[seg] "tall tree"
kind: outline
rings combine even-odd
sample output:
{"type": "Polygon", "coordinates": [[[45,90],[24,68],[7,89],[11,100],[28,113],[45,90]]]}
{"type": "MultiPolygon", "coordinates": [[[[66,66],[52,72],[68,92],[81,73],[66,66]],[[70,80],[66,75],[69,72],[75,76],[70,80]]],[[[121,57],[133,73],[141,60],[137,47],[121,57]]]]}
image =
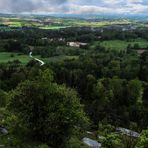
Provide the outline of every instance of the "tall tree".
{"type": "Polygon", "coordinates": [[[31,81],[27,81],[22,83],[12,92],[9,107],[15,114],[20,120],[20,124],[29,130],[32,136],[33,137],[42,142],[46,142],[50,145],[54,147],[59,147],[57,148],[63,147],[72,134],[73,129],[79,127],[83,127],[88,120],[86,116],[80,103],[80,99],[78,98],[77,94],[74,90],[64,87],[66,86],[56,84],[51,81],[53,81],[53,77],[50,71],[46,70],[44,72],[40,72],[40,76],[37,80],[31,81]]]}

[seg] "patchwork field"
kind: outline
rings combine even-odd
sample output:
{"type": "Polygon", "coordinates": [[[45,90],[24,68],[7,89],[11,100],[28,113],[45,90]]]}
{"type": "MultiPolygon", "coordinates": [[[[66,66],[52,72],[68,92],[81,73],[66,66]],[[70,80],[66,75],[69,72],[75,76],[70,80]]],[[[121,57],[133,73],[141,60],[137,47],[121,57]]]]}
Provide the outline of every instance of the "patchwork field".
{"type": "Polygon", "coordinates": [[[70,21],[66,23],[69,24],[71,26],[77,26],[81,27],[85,26],[86,27],[99,27],[111,25],[116,25],[116,24],[120,25],[121,24],[122,25],[123,24],[127,25],[125,24],[130,24],[130,21],[126,20],[112,21],[97,21],[95,22],[91,21],[93,22],[84,20],[79,21],[80,20],[76,21],[70,21]]]}
{"type": "Polygon", "coordinates": [[[5,25],[7,25],[9,27],[19,27],[26,26],[37,27],[41,29],[58,29],[70,27],[100,27],[109,25],[120,24],[129,24],[132,23],[128,20],[120,19],[122,20],[111,20],[113,21],[107,20],[102,20],[104,21],[96,20],[78,19],[72,19],[74,18],[69,19],[65,18],[53,18],[51,17],[43,19],[33,17],[33,18],[28,19],[22,18],[0,18],[0,24],[5,25]]]}

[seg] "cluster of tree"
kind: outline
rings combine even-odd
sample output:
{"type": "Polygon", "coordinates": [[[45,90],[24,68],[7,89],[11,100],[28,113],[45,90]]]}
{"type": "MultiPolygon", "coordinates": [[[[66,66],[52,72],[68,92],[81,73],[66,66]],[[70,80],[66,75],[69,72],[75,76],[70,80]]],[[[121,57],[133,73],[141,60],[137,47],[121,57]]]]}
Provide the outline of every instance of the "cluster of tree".
{"type": "Polygon", "coordinates": [[[129,127],[131,122],[135,122],[139,128],[147,127],[147,116],[143,116],[147,111],[146,107],[147,97],[147,86],[148,88],[147,79],[147,73],[146,69],[147,65],[146,59],[148,59],[147,53],[145,53],[140,57],[135,53],[119,55],[112,53],[103,53],[86,55],[83,57],[81,57],[77,60],[68,60],[63,63],[53,64],[53,70],[55,71],[56,77],[58,83],[66,83],[68,86],[73,87],[78,91],[81,96],[82,101],[85,105],[86,111],[90,116],[97,126],[97,123],[105,118],[107,118],[109,122],[111,122],[115,124],[124,126],[129,127]]]}
{"type": "MultiPolygon", "coordinates": [[[[80,104],[80,100],[78,96],[77,92],[63,85],[59,85],[53,81],[53,76],[52,71],[48,69],[44,70],[38,70],[38,74],[29,80],[25,80],[24,82],[20,82],[18,86],[14,90],[9,92],[9,94],[1,90],[0,93],[0,107],[5,107],[4,110],[0,110],[2,116],[0,122],[0,126],[6,126],[9,131],[16,139],[12,139],[15,141],[3,141],[6,147],[12,146],[17,147],[25,147],[22,142],[23,140],[27,140],[31,139],[33,141],[38,141],[38,143],[45,143],[53,147],[65,147],[68,143],[68,142],[71,137],[75,132],[74,131],[80,128],[82,132],[87,127],[88,123],[88,119],[85,114],[83,110],[83,106],[80,104]]],[[[6,139],[12,135],[7,135],[6,139]]]]}
{"type": "Polygon", "coordinates": [[[55,39],[56,41],[55,43],[57,43],[57,41],[56,39],[64,38],[66,41],[73,41],[86,42],[90,43],[91,41],[98,40],[98,37],[101,37],[100,41],[101,40],[114,40],[112,39],[126,40],[139,38],[148,39],[148,34],[147,36],[148,29],[146,28],[140,28],[131,31],[128,29],[126,31],[122,31],[122,29],[127,27],[128,28],[128,26],[121,26],[120,29],[115,27],[113,28],[109,26],[108,27],[96,28],[85,27],[81,28],[71,28],[56,30],[45,30],[34,28],[28,27],[30,28],[24,27],[23,29],[23,27],[17,31],[0,31],[0,39],[21,39],[23,43],[31,44],[32,45],[41,44],[45,45],[48,43],[45,41],[39,40],[41,39],[47,37],[45,38],[51,39],[55,39]]]}
{"type": "MultiPolygon", "coordinates": [[[[5,64],[0,64],[0,130],[2,126],[8,129],[9,133],[7,136],[2,136],[2,141],[6,147],[27,147],[26,143],[30,141],[34,143],[38,141],[39,148],[49,147],[49,146],[57,148],[67,147],[71,147],[73,139],[82,139],[86,127],[90,125],[88,129],[103,132],[107,130],[99,127],[101,123],[105,125],[103,121],[116,127],[121,126],[127,128],[133,129],[140,132],[145,129],[147,129],[148,123],[148,52],[146,52],[140,55],[133,51],[127,52],[123,51],[119,52],[106,50],[100,46],[96,46],[95,49],[89,49],[89,46],[83,49],[79,48],[68,47],[62,42],[56,42],[56,39],[51,43],[39,43],[44,36],[56,38],[64,38],[68,41],[72,40],[86,42],[90,42],[96,38],[100,33],[99,31],[94,32],[87,28],[75,28],[65,31],[61,30],[57,31],[46,31],[40,30],[36,33],[36,29],[24,29],[25,33],[21,32],[18,41],[15,37],[11,41],[11,37],[6,35],[5,37],[9,39],[5,46],[6,51],[11,52],[29,52],[27,46],[32,45],[38,46],[37,47],[33,54],[39,54],[43,57],[48,57],[60,55],[77,55],[78,58],[61,61],[57,61],[56,63],[47,63],[42,67],[34,61],[29,62],[27,65],[23,65],[18,61],[9,62],[5,64]]],[[[102,142],[102,147],[106,148],[123,147],[126,140],[115,134],[111,131],[104,134],[105,138],[102,142]]],[[[134,146],[141,147],[147,147],[147,131],[144,131],[138,142],[134,142],[134,146]]],[[[118,38],[119,34],[118,30],[113,30],[107,34],[107,31],[102,33],[103,39],[118,38]]],[[[139,36],[144,37],[144,32],[134,31],[136,32],[128,32],[133,38],[139,36]]],[[[78,143],[72,147],[85,147],[78,143]]],[[[124,32],[125,37],[129,35],[124,32]]]]}

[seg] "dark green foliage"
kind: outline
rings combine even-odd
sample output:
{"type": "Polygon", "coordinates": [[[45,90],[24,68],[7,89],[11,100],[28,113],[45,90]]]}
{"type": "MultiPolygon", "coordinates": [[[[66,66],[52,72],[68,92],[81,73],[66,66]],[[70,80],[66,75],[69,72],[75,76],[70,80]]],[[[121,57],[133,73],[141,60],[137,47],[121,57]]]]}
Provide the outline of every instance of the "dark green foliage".
{"type": "Polygon", "coordinates": [[[22,46],[20,42],[16,40],[11,40],[5,45],[6,51],[11,52],[17,52],[15,51],[21,52],[22,50],[22,46]]]}
{"type": "Polygon", "coordinates": [[[21,84],[12,92],[11,96],[11,100],[9,106],[19,118],[21,124],[27,128],[29,132],[28,134],[32,135],[34,139],[44,142],[48,143],[54,147],[62,147],[69,139],[72,133],[72,130],[77,127],[81,127],[85,126],[85,122],[87,122],[87,118],[86,118],[81,106],[78,98],[76,92],[61,85],[57,85],[56,83],[52,83],[52,76],[47,70],[40,74],[40,78],[36,81],[27,81],[21,84]]]}
{"type": "Polygon", "coordinates": [[[148,130],[146,130],[142,132],[139,140],[136,146],[136,148],[147,148],[148,146],[148,130]]]}
{"type": "Polygon", "coordinates": [[[122,145],[121,140],[117,134],[111,133],[113,134],[108,134],[106,138],[102,143],[102,148],[120,148],[118,147],[123,148],[123,143],[122,145]]]}
{"type": "Polygon", "coordinates": [[[8,94],[2,90],[0,88],[0,108],[3,107],[5,107],[7,105],[8,99],[8,94]]]}
{"type": "MultiPolygon", "coordinates": [[[[87,28],[69,28],[65,30],[44,30],[33,28],[22,28],[22,31],[16,31],[0,32],[0,51],[14,52],[10,56],[24,53],[28,55],[30,51],[30,46],[32,46],[33,54],[42,56],[40,58],[45,58],[46,64],[42,67],[34,60],[30,61],[27,65],[22,65],[18,60],[0,65],[0,126],[5,127],[9,130],[9,134],[2,140],[6,147],[20,147],[24,148],[29,147],[45,148],[49,145],[54,148],[67,147],[85,147],[81,141],[84,136],[89,136],[93,139],[97,139],[98,133],[106,137],[101,140],[103,147],[119,148],[126,147],[135,147],[137,140],[129,137],[115,134],[115,127],[123,127],[139,131],[147,128],[148,124],[148,52],[139,55],[135,49],[139,49],[142,44],[129,44],[140,37],[143,40],[148,39],[146,28],[140,29],[133,31],[121,31],[114,29],[104,28],[103,32],[97,28],[91,29],[87,28]],[[127,50],[119,50],[114,51],[100,44],[105,41],[114,41],[129,42],[127,50]],[[91,118],[91,127],[86,130],[94,131],[91,135],[85,135],[83,129],[88,121],[82,107],[84,105],[85,113],[91,118]],[[88,42],[87,47],[76,48],[67,46],[67,42],[78,42],[88,42]],[[58,60],[60,56],[71,57],[70,59],[53,61],[52,58],[56,57],[58,60]],[[94,41],[98,43],[94,45],[94,41]],[[8,136],[10,139],[8,142],[8,136]]],[[[139,140],[137,147],[145,148],[147,146],[146,131],[139,140]]]]}

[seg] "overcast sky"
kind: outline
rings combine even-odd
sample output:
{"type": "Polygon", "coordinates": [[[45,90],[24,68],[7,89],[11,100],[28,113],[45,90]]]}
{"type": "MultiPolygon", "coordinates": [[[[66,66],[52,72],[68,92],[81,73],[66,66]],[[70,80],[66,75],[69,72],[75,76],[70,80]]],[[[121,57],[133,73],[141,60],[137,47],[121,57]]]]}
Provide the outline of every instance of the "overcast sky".
{"type": "Polygon", "coordinates": [[[116,14],[121,14],[125,13],[128,14],[148,14],[148,0],[0,0],[0,13],[31,13],[38,14],[36,13],[55,14],[55,13],[62,14],[99,14],[103,13],[116,14]]]}

